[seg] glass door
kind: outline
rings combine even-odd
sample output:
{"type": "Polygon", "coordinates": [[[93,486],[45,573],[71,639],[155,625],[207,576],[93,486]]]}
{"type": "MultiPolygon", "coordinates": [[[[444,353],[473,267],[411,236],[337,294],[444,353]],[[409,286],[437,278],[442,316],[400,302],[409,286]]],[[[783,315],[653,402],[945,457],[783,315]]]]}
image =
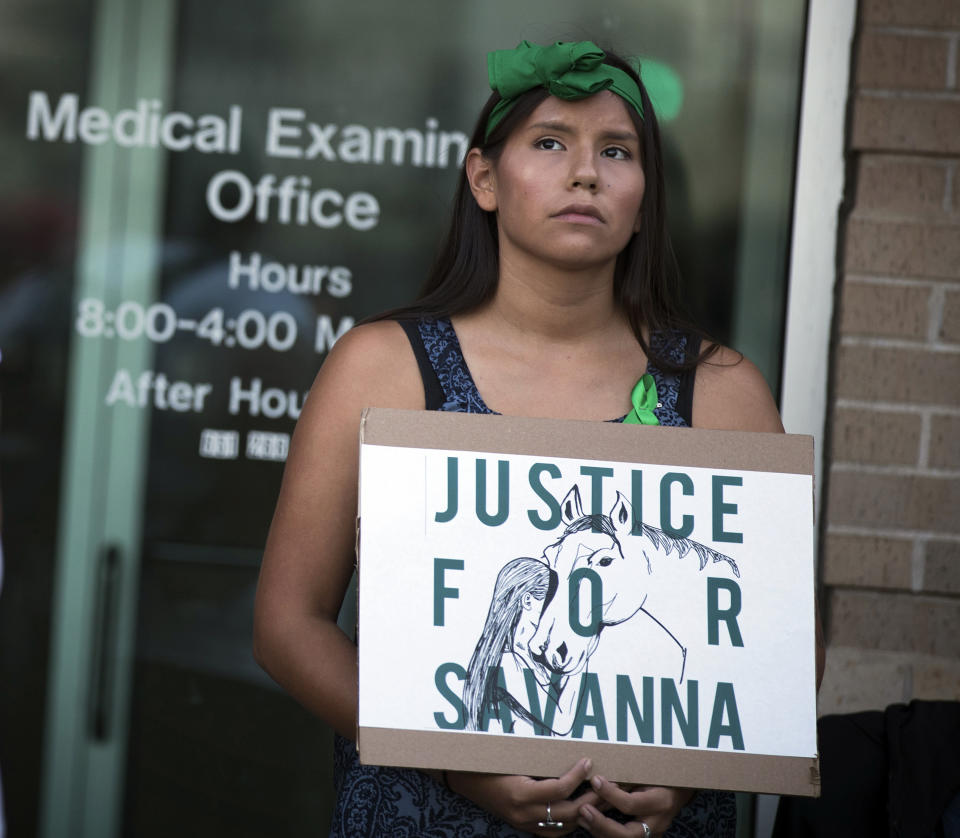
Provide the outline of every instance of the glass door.
{"type": "Polygon", "coordinates": [[[361,318],[412,298],[435,252],[474,115],[486,97],[485,51],[520,41],[593,39],[641,60],[661,117],[667,153],[670,219],[690,307],[719,339],[748,351],[777,389],[805,2],[604,2],[373,3],[93,0],[83,7],[62,0],[12,1],[0,11],[5,87],[0,90],[0,146],[7,161],[0,211],[6,259],[0,269],[0,389],[4,410],[0,452],[7,576],[0,606],[0,673],[7,688],[0,709],[0,746],[11,834],[160,836],[191,826],[209,835],[311,835],[323,830],[331,805],[330,731],[275,687],[251,659],[252,604],[259,562],[293,426],[315,372],[335,340],[361,318]]]}
{"type": "Polygon", "coordinates": [[[40,142],[73,136],[84,144],[73,299],[73,334],[69,350],[65,442],[55,584],[45,748],[41,835],[110,835],[118,832],[130,695],[129,660],[133,657],[151,410],[116,408],[120,402],[133,407],[134,384],[126,386],[124,377],[139,381],[154,362],[153,342],[141,339],[140,313],[153,311],[158,292],[165,153],[143,141],[145,119],[127,103],[167,99],[175,8],[169,3],[140,4],[103,0],[93,8],[91,77],[87,102],[72,92],[41,90],[30,92],[27,137],[40,142]]]}

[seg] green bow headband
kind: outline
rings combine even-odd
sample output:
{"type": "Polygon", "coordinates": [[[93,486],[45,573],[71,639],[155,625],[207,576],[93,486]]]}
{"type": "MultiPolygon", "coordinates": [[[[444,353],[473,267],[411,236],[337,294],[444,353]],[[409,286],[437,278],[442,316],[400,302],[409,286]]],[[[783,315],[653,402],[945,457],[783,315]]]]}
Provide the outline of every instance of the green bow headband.
{"type": "Polygon", "coordinates": [[[542,47],[523,40],[514,50],[499,50],[488,53],[488,75],[491,88],[500,94],[501,99],[493,108],[488,119],[485,135],[486,139],[511,109],[520,95],[536,87],[545,87],[552,95],[565,100],[581,99],[608,89],[620,96],[643,118],[642,99],[638,85],[629,74],[615,67],[603,63],[606,54],[591,41],[572,43],[558,42],[554,45],[542,47]]]}

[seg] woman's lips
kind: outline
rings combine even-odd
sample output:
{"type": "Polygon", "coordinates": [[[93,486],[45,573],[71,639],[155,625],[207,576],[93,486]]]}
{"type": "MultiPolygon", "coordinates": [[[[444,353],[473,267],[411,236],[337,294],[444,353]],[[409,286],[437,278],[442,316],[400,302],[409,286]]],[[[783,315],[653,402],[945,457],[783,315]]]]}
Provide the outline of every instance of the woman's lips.
{"type": "Polygon", "coordinates": [[[599,212],[593,206],[576,204],[565,207],[553,216],[556,219],[573,223],[593,225],[605,223],[599,212]]]}

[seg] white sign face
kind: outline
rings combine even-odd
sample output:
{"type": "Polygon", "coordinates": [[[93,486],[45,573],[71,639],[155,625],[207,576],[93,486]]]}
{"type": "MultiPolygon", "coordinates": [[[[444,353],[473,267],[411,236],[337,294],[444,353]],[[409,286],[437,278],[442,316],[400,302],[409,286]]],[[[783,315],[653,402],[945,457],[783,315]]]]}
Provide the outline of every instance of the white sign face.
{"type": "Polygon", "coordinates": [[[461,731],[465,735],[545,738],[793,757],[816,756],[812,477],[805,475],[424,449],[364,444],[361,449],[359,599],[360,727],[415,731],[461,731]]]}

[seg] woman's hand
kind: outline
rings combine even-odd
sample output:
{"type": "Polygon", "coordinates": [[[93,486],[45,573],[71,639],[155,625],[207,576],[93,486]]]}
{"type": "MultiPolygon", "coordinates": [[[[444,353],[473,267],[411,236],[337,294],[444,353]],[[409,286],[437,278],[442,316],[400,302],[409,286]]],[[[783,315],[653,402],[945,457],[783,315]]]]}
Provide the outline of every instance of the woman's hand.
{"type": "Polygon", "coordinates": [[[573,799],[568,799],[582,782],[588,778],[591,766],[590,759],[582,759],[567,772],[557,779],[536,780],[532,777],[461,772],[448,772],[447,779],[450,788],[512,826],[542,836],[562,836],[573,832],[578,826],[578,813],[586,806],[599,813],[595,806],[603,804],[596,792],[588,791],[573,799]],[[539,822],[547,823],[547,804],[551,820],[564,826],[538,827],[539,822]]]}
{"type": "Polygon", "coordinates": [[[681,808],[692,799],[696,790],[690,789],[649,786],[639,786],[625,789],[598,776],[592,779],[591,783],[599,798],[611,807],[633,818],[629,823],[622,824],[604,815],[595,805],[585,804],[581,806],[578,824],[600,838],[645,838],[649,835],[659,836],[666,831],[681,808]],[[643,823],[649,828],[649,832],[645,831],[643,823]]]}

